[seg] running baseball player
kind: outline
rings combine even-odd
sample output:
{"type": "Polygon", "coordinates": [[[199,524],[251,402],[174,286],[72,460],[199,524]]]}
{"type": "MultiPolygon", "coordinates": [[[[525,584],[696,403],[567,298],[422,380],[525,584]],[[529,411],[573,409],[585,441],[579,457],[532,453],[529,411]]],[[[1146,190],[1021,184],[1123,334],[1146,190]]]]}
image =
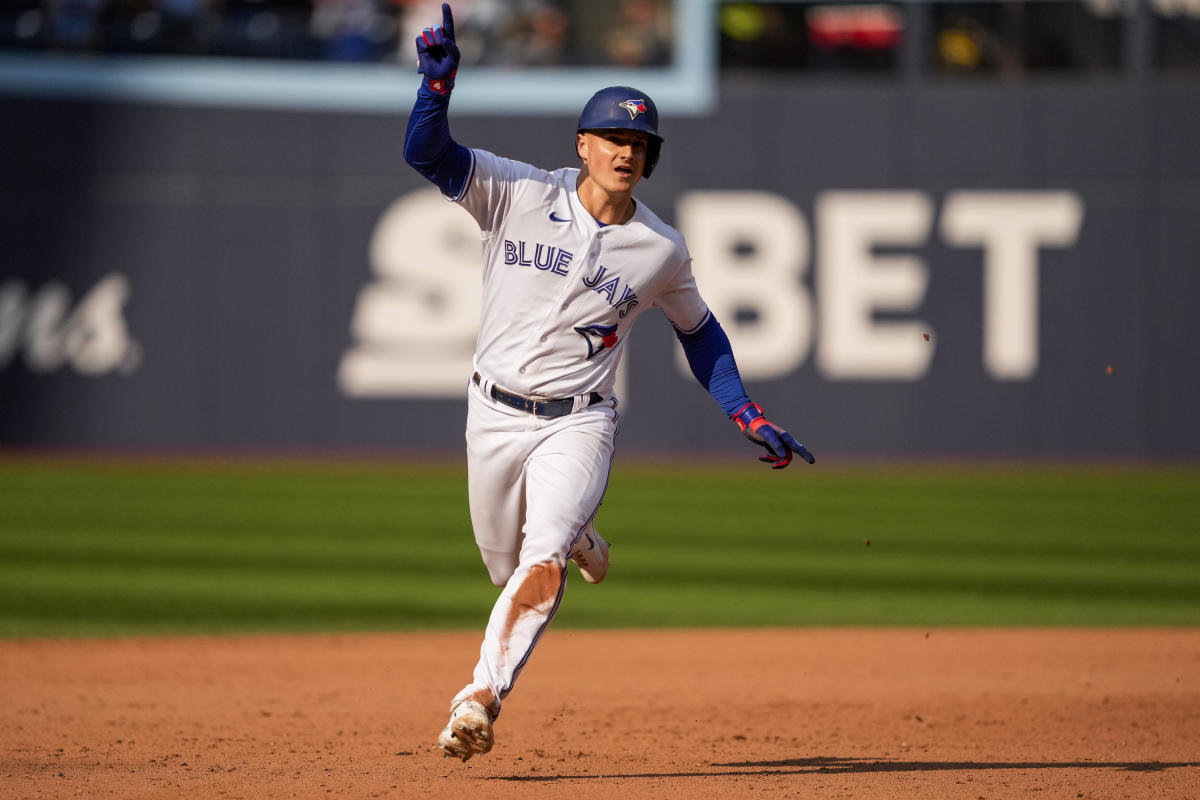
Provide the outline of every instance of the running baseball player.
{"type": "Polygon", "coordinates": [[[474,218],[481,230],[484,260],[481,321],[468,389],[467,441],[469,504],[475,539],[492,582],[503,589],[492,610],[471,681],[451,700],[449,721],[437,740],[445,755],[467,760],[493,748],[493,722],[562,600],[570,559],[588,583],[602,582],[609,567],[609,546],[592,524],[607,487],[618,419],[613,380],[633,323],[649,308],[661,309],[673,325],[695,376],[747,437],[767,451],[760,458],[776,469],[788,466],[794,454],[811,464],[815,458],[792,435],[767,420],[745,392],[728,339],[697,290],[684,238],[633,197],[634,187],[656,169],[662,146],[655,103],[644,92],[622,86],[601,89],[583,107],[575,138],[580,167],[548,171],[456,143],[450,136],[447,113],[459,63],[451,9],[443,3],[443,24],[425,29],[416,44],[421,84],[405,135],[405,160],[474,218]]]}

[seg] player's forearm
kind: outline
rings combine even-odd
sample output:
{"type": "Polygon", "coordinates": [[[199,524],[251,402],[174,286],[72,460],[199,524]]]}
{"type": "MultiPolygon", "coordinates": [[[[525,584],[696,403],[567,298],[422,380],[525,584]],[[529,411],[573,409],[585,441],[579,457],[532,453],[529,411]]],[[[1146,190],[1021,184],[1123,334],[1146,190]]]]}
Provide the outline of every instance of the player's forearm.
{"type": "Polygon", "coordinates": [[[404,158],[407,163],[440,188],[444,195],[455,198],[461,193],[470,170],[471,156],[469,149],[455,142],[450,135],[447,111],[450,94],[436,94],[422,85],[409,118],[405,137],[404,158]]]}
{"type": "Polygon", "coordinates": [[[676,335],[682,345],[690,367],[695,377],[715,399],[727,416],[731,416],[750,402],[740,376],[728,337],[715,317],[710,314],[709,319],[696,331],[687,334],[676,328],[676,335]]]}

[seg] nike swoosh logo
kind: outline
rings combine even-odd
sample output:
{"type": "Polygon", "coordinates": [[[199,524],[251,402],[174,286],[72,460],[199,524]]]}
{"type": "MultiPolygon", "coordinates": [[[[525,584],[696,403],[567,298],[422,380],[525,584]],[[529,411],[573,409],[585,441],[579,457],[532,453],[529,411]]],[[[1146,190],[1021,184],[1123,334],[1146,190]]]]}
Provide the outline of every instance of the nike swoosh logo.
{"type": "Polygon", "coordinates": [[[551,211],[549,215],[549,220],[557,222],[570,222],[570,219],[564,219],[557,216],[555,212],[551,211]]]}
{"type": "Polygon", "coordinates": [[[594,541],[590,535],[585,534],[585,538],[587,539],[588,543],[588,549],[590,550],[595,548],[595,544],[594,541]]]}

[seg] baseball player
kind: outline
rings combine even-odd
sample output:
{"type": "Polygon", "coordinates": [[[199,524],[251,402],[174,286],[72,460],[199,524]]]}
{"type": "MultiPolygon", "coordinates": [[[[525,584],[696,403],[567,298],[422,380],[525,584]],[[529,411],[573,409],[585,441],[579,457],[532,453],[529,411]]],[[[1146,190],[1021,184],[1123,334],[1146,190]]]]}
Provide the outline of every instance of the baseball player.
{"type": "Polygon", "coordinates": [[[443,3],[443,24],[425,29],[416,42],[421,85],[406,131],[404,159],[479,223],[484,257],[481,320],[468,390],[467,444],[470,511],[476,542],[492,582],[503,589],[492,610],[471,681],[451,700],[449,721],[437,740],[445,755],[467,760],[493,748],[493,721],[561,602],[571,559],[589,584],[603,581],[609,566],[609,546],[592,524],[607,487],[618,419],[613,380],[632,325],[645,310],[659,308],[672,323],[694,374],[746,436],[767,450],[760,458],[776,469],[788,466],[794,454],[813,464],[814,456],[747,397],[727,338],[697,290],[683,237],[632,196],[635,186],[654,171],[662,148],[656,106],[646,94],[629,87],[602,88],[583,107],[575,137],[580,166],[549,171],[458,144],[451,137],[446,116],[459,62],[451,9],[443,3]]]}

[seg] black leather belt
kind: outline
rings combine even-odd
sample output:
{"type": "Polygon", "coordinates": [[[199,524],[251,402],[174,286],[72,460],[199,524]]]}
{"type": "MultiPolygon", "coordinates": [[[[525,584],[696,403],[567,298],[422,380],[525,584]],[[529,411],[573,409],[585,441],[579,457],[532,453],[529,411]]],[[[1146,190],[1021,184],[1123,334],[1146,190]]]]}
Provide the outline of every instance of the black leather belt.
{"type": "MultiPolygon", "coordinates": [[[[575,406],[575,398],[539,400],[508,392],[494,385],[490,388],[490,396],[497,401],[515,409],[541,417],[559,417],[572,413],[575,406]]],[[[588,406],[601,402],[603,398],[599,393],[593,392],[589,394],[588,406]]],[[[479,385],[482,381],[479,373],[475,372],[472,379],[475,384],[479,385]]]]}

